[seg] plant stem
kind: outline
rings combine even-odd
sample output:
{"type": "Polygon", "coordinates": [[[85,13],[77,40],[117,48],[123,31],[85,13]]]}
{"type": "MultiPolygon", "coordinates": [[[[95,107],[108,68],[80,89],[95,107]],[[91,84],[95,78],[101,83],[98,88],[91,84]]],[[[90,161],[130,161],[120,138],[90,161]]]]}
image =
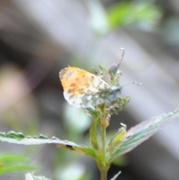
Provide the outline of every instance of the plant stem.
{"type": "Polygon", "coordinates": [[[100,170],[101,176],[101,180],[107,180],[107,170],[100,170]]]}
{"type": "Polygon", "coordinates": [[[105,162],[101,162],[97,163],[98,165],[99,171],[100,169],[100,174],[101,178],[99,179],[103,180],[107,180],[107,175],[109,167],[105,162]]]}
{"type": "Polygon", "coordinates": [[[103,159],[102,162],[100,161],[97,162],[98,168],[100,172],[100,177],[101,175],[100,180],[107,180],[107,173],[109,168],[108,164],[107,167],[105,162],[103,162],[103,159]]]}
{"type": "Polygon", "coordinates": [[[109,123],[106,119],[107,119],[106,107],[103,105],[97,109],[96,114],[94,111],[93,114],[94,120],[91,126],[90,131],[90,137],[91,143],[93,147],[96,151],[96,157],[95,159],[97,163],[98,168],[100,172],[101,178],[99,179],[103,180],[107,180],[107,174],[110,164],[108,161],[107,155],[106,136],[106,130],[109,123]],[[97,132],[101,133],[100,134],[100,142],[99,139],[97,137],[98,133],[97,132]],[[96,130],[99,128],[99,131],[96,130]]]}
{"type": "Polygon", "coordinates": [[[107,173],[109,168],[108,164],[106,160],[106,125],[104,124],[100,127],[101,133],[101,141],[102,139],[101,147],[102,159],[101,159],[102,161],[98,167],[99,167],[101,175],[101,180],[107,180],[107,173]]]}
{"type": "Polygon", "coordinates": [[[101,146],[103,154],[103,158],[106,159],[106,127],[102,126],[101,129],[101,134],[102,144],[102,148],[101,146]]]}
{"type": "Polygon", "coordinates": [[[96,121],[93,121],[90,129],[90,139],[92,146],[94,149],[98,149],[98,146],[97,133],[96,131],[97,123],[96,121]]]}

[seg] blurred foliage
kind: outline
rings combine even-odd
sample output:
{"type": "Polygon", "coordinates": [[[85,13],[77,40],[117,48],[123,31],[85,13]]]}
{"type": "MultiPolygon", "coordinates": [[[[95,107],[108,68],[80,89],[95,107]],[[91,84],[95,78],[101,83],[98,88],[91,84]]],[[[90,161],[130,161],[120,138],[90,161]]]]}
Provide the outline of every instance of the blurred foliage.
{"type": "Polygon", "coordinates": [[[98,1],[93,0],[88,2],[89,7],[91,14],[90,23],[93,30],[99,35],[103,35],[110,32],[116,28],[127,26],[142,28],[144,30],[150,31],[154,29],[159,22],[162,16],[162,12],[160,8],[159,7],[155,5],[153,1],[121,1],[114,4],[109,8],[105,9],[103,5],[98,1]]]}
{"type": "Polygon", "coordinates": [[[168,18],[165,22],[165,23],[162,28],[163,28],[162,34],[164,41],[165,41],[169,44],[178,46],[179,44],[179,37],[178,33],[179,25],[179,19],[177,18],[168,18]]]}
{"type": "Polygon", "coordinates": [[[114,28],[129,25],[136,26],[134,27],[139,27],[146,30],[150,30],[156,26],[160,19],[162,15],[161,10],[154,4],[149,1],[137,2],[134,1],[130,2],[123,1],[121,2],[116,4],[109,9],[108,14],[109,23],[112,28],[114,28]]]}
{"type": "Polygon", "coordinates": [[[8,153],[10,154],[1,154],[0,157],[0,175],[2,175],[8,173],[20,171],[34,170],[38,169],[33,166],[28,165],[26,165],[30,163],[28,163],[28,159],[27,157],[23,155],[12,154],[8,153]]]}

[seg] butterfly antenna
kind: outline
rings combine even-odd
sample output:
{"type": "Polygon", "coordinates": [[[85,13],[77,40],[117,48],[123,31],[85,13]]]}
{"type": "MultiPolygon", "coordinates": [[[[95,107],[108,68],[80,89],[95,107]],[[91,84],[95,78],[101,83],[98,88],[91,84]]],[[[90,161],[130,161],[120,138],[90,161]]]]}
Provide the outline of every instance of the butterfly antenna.
{"type": "Polygon", "coordinates": [[[124,48],[120,48],[120,49],[122,52],[121,58],[118,64],[118,69],[120,67],[122,63],[124,58],[125,52],[124,48]]]}
{"type": "Polygon", "coordinates": [[[133,81],[134,82],[130,82],[126,84],[123,84],[121,87],[121,89],[122,89],[127,86],[136,85],[137,86],[141,86],[143,84],[141,82],[133,81]]]}

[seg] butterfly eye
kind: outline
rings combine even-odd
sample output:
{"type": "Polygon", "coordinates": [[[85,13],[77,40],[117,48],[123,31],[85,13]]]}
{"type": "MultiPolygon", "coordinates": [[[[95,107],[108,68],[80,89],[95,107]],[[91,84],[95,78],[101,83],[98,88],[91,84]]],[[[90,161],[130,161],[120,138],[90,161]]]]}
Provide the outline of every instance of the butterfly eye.
{"type": "Polygon", "coordinates": [[[109,68],[108,73],[111,75],[115,75],[117,73],[119,66],[119,65],[115,63],[116,64],[114,64],[109,68]]]}

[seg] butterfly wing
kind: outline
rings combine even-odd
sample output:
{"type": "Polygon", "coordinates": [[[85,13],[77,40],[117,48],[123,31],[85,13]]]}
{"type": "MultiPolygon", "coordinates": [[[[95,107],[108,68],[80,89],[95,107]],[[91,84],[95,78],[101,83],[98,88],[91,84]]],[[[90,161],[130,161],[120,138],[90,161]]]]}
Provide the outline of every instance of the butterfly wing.
{"type": "Polygon", "coordinates": [[[105,94],[110,91],[110,86],[104,81],[99,77],[84,70],[80,69],[76,67],[68,67],[63,69],[62,69],[59,74],[62,85],[64,89],[64,96],[68,103],[76,107],[88,108],[96,106],[105,102],[105,94]]]}

